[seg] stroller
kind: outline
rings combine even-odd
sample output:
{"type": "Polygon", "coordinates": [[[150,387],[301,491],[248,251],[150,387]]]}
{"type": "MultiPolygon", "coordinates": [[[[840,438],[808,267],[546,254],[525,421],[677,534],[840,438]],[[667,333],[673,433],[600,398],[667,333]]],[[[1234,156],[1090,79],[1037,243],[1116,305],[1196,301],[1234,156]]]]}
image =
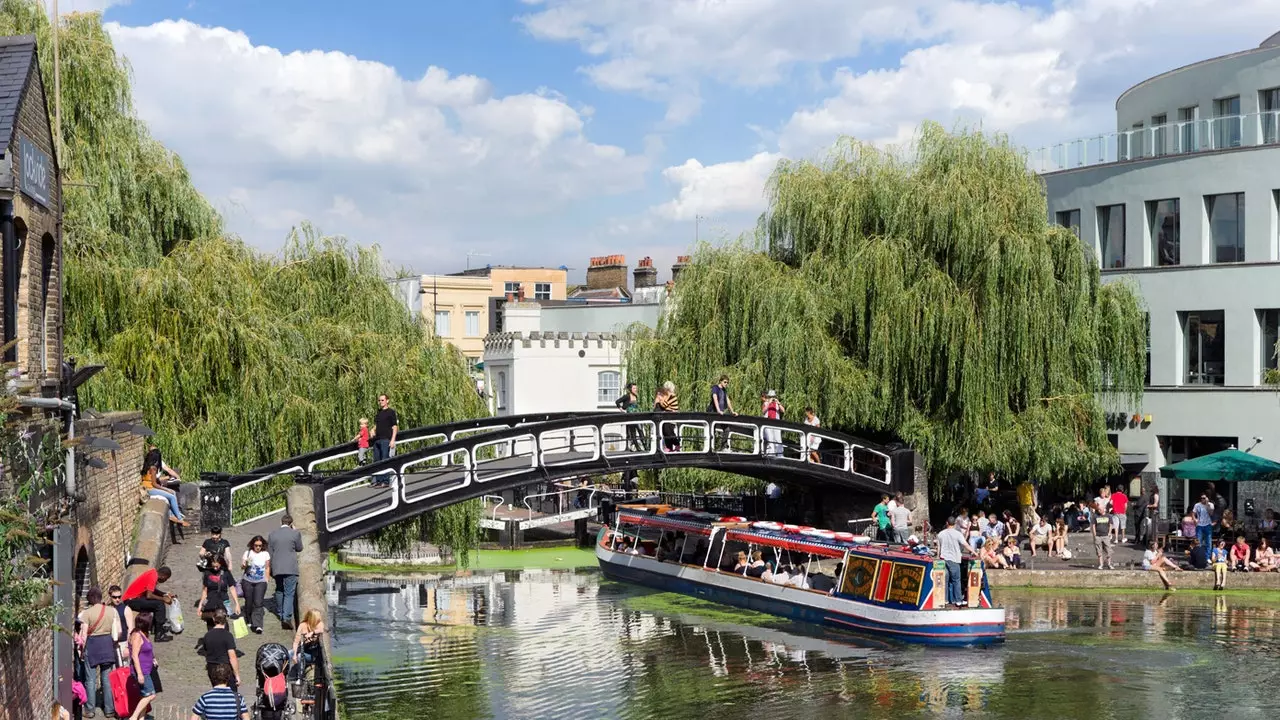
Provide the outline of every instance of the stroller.
{"type": "Polygon", "coordinates": [[[289,699],[287,680],[287,673],[290,662],[290,650],[279,643],[268,643],[261,646],[256,653],[255,666],[257,685],[253,716],[258,720],[281,720],[293,712],[289,699]]]}

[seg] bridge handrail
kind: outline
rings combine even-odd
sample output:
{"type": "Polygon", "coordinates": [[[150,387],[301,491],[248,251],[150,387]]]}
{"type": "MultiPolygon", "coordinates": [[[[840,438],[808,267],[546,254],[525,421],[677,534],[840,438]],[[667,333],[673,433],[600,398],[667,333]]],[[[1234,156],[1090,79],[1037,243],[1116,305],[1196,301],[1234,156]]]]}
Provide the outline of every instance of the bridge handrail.
{"type": "MultiPolygon", "coordinates": [[[[496,416],[470,419],[430,426],[423,426],[402,431],[397,434],[397,444],[428,438],[437,435],[444,435],[447,440],[457,433],[483,428],[492,427],[496,430],[510,429],[515,426],[569,418],[594,415],[598,413],[565,412],[550,413],[536,413],[512,416],[496,416]]],[[[358,450],[357,441],[349,441],[326,448],[306,453],[240,473],[232,473],[225,481],[233,488],[272,476],[295,471],[312,472],[311,464],[356,454],[358,450]]]]}
{"type": "MultiPolygon", "coordinates": [[[[785,431],[802,433],[806,438],[811,434],[827,437],[847,444],[846,455],[856,446],[865,448],[886,456],[904,446],[891,447],[824,427],[816,427],[788,421],[741,415],[725,416],[712,413],[613,413],[581,414],[570,418],[531,423],[523,427],[513,427],[495,431],[489,435],[518,430],[526,430],[522,435],[541,434],[558,430],[569,430],[587,423],[601,425],[648,422],[660,429],[662,423],[705,423],[709,431],[713,424],[735,424],[765,426],[785,431]]],[[[374,474],[399,473],[403,467],[424,460],[472,449],[476,440],[474,436],[435,445],[362,466],[357,469],[320,478],[304,478],[303,482],[322,485],[327,490],[374,474]]],[[[721,452],[713,449],[712,453],[741,458],[742,452],[721,452]]]]}
{"type": "Polygon", "coordinates": [[[557,515],[564,514],[564,495],[589,490],[587,505],[583,508],[577,509],[589,509],[596,493],[600,493],[612,495],[614,491],[595,485],[573,487],[564,488],[560,490],[526,495],[522,502],[528,512],[528,518],[532,520],[533,510],[529,503],[531,499],[543,497],[559,496],[559,502],[557,506],[557,515]]]}

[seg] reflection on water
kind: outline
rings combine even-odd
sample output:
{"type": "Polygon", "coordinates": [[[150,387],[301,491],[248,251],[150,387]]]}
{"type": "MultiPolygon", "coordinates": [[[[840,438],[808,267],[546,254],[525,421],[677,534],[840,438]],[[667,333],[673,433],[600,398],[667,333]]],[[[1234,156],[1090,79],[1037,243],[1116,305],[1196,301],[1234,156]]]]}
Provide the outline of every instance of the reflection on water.
{"type": "Polygon", "coordinates": [[[426,581],[333,583],[336,661],[346,718],[710,718],[719,716],[775,718],[854,717],[1272,718],[1280,707],[1280,655],[1276,632],[1280,606],[1253,599],[1194,596],[1001,593],[1010,632],[1008,643],[992,649],[944,650],[897,646],[602,579],[595,570],[554,571],[525,570],[452,574],[426,581]]]}

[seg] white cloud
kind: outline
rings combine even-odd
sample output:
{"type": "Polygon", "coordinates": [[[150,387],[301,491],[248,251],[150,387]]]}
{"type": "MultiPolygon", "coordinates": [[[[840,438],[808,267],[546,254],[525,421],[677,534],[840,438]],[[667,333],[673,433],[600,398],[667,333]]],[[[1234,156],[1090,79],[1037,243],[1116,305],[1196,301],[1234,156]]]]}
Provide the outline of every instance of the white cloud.
{"type": "Polygon", "coordinates": [[[663,177],[679,187],[676,198],[655,208],[658,215],[669,220],[681,221],[692,220],[696,215],[721,216],[747,212],[757,212],[764,206],[764,187],[782,155],[762,152],[744,161],[722,163],[705,166],[695,159],[690,159],[681,165],[663,170],[663,177]]]}
{"type": "MultiPolygon", "coordinates": [[[[867,15],[886,11],[897,20],[881,22],[879,36],[908,38],[915,46],[888,68],[838,69],[830,80],[834,93],[811,106],[798,109],[775,130],[747,125],[764,142],[757,150],[788,157],[812,156],[844,134],[880,144],[908,142],[922,121],[935,120],[949,127],[962,124],[1008,133],[1018,142],[1033,147],[1115,129],[1114,102],[1123,90],[1147,77],[1197,61],[1253,47],[1280,23],[1274,0],[1242,0],[1226,5],[1207,0],[1062,0],[1049,9],[1014,3],[949,0],[920,0],[890,11],[875,7],[875,3],[848,3],[867,15]]],[[[695,159],[666,171],[668,178],[679,178],[676,198],[653,209],[664,218],[689,214],[689,205],[744,207],[743,195],[736,184],[702,181],[719,173],[741,178],[758,154],[750,160],[703,166],[695,159]]],[[[784,59],[847,59],[853,66],[871,32],[846,33],[832,45],[830,33],[819,33],[805,45],[784,29],[745,38],[762,67],[785,68],[784,59]]],[[[714,35],[701,55],[672,60],[665,70],[671,82],[693,83],[718,73],[703,66],[705,58],[734,46],[716,43],[714,35]]],[[[559,24],[560,33],[605,40],[623,31],[601,21],[559,24]]],[[[728,3],[744,18],[768,2],[728,3]]],[[[640,54],[637,44],[620,47],[605,41],[602,52],[640,54]]],[[[831,13],[826,27],[838,26],[851,10],[831,13]]],[[[548,0],[553,9],[575,5],[572,0],[548,0]]],[[[804,14],[815,3],[800,3],[797,12],[804,14]]],[[[653,22],[675,25],[661,14],[653,22]]],[[[549,23],[557,16],[547,15],[540,22],[549,23]]]]}
{"type": "Polygon", "coordinates": [[[580,254],[571,244],[550,257],[539,241],[564,237],[549,227],[545,239],[532,234],[530,219],[544,218],[591,197],[629,191],[641,186],[648,161],[615,146],[592,143],[584,133],[588,111],[576,110],[552,91],[498,96],[486,80],[431,67],[419,78],[404,78],[392,67],[337,52],[290,52],[254,44],[243,33],[168,20],[144,28],[107,24],[118,49],[130,59],[135,77],[135,104],[155,136],[181,154],[196,182],[227,215],[229,226],[258,246],[278,246],[289,226],[309,217],[327,231],[346,234],[363,243],[378,242],[394,261],[432,270],[459,266],[466,251],[493,248],[496,261],[566,262],[580,254]]]}
{"type": "Polygon", "coordinates": [[[739,0],[712,2],[705,0],[546,0],[518,19],[530,34],[542,40],[574,43],[595,60],[581,70],[601,88],[636,93],[668,104],[667,121],[681,123],[699,112],[700,82],[705,79],[751,88],[775,85],[785,80],[793,66],[857,54],[864,42],[875,43],[887,40],[910,40],[928,35],[926,11],[940,0],[739,0]]]}

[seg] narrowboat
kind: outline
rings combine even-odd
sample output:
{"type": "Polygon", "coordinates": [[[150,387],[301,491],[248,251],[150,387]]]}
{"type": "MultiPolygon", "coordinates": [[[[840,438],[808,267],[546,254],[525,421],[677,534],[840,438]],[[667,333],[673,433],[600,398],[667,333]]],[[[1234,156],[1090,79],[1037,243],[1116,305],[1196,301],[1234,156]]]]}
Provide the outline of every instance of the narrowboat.
{"type": "Polygon", "coordinates": [[[609,579],[628,582],[877,638],[907,643],[944,646],[988,645],[1005,639],[1005,610],[994,606],[979,562],[968,565],[965,607],[947,607],[945,564],[924,549],[873,542],[864,536],[709,514],[662,505],[620,505],[614,526],[601,528],[595,550],[603,574],[609,579]],[[734,570],[740,552],[746,554],[748,565],[734,570]],[[763,559],[749,566],[757,551],[763,559]]]}

